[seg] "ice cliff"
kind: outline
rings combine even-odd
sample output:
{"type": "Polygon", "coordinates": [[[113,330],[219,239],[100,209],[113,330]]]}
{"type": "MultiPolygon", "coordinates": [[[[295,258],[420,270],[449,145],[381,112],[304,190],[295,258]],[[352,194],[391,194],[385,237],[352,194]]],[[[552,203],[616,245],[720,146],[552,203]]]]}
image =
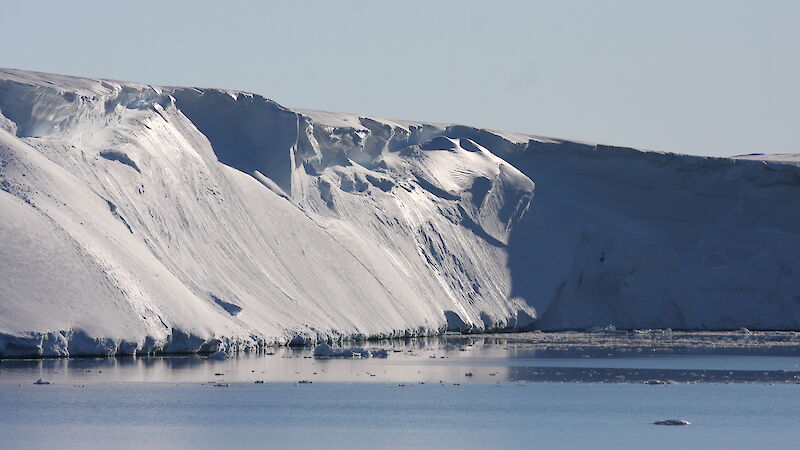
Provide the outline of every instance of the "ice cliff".
{"type": "Polygon", "coordinates": [[[450,125],[394,121],[344,114],[289,109],[256,94],[223,90],[155,86],[0,69],[0,356],[48,356],[210,351],[357,337],[408,336],[455,330],[470,332],[527,328],[563,329],[613,325],[619,328],[800,329],[800,165],[795,157],[749,155],[741,158],[708,158],[618,148],[450,125]]]}

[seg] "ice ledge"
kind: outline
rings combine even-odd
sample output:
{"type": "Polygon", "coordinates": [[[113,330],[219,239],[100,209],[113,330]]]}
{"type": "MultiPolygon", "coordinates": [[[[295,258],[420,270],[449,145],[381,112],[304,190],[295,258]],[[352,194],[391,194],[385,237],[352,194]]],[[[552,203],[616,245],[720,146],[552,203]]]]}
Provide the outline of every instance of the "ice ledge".
{"type": "MultiPolygon", "coordinates": [[[[166,338],[156,338],[148,336],[138,341],[125,339],[92,336],[81,330],[72,329],[67,331],[35,332],[16,334],[0,333],[0,358],[50,358],[85,357],[146,356],[168,354],[209,354],[220,351],[231,353],[256,351],[271,347],[288,346],[309,346],[324,343],[332,344],[341,342],[438,336],[447,333],[450,328],[429,328],[421,327],[417,329],[400,330],[372,335],[358,333],[348,334],[340,334],[333,332],[313,334],[305,331],[287,331],[283,336],[275,337],[258,336],[242,337],[204,337],[174,328],[166,338]]],[[[524,331],[525,327],[506,326],[488,329],[480,328],[462,329],[463,334],[475,333],[524,331]]]]}

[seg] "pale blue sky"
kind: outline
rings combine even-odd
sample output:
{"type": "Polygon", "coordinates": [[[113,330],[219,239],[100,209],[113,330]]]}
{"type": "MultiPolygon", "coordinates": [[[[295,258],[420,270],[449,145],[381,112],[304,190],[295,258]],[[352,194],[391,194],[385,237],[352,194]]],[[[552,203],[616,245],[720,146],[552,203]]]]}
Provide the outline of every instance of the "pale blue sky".
{"type": "Polygon", "coordinates": [[[288,106],[350,112],[389,118],[462,123],[484,127],[643,148],[705,155],[800,152],[800,1],[714,1],[378,2],[313,1],[283,2],[201,1],[74,2],[17,0],[0,2],[0,66],[162,84],[231,88],[257,92],[288,106]]]}

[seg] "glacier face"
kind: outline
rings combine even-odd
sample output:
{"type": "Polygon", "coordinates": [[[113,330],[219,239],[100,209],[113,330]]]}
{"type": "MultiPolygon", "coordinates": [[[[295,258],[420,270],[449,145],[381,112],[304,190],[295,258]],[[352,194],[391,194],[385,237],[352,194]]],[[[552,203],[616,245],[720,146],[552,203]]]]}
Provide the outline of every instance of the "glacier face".
{"type": "Polygon", "coordinates": [[[449,329],[475,331],[523,328],[561,329],[599,326],[697,328],[800,328],[800,165],[790,157],[704,158],[609,147],[451,125],[393,121],[344,114],[288,109],[258,95],[234,91],[154,86],[0,69],[0,355],[130,354],[140,352],[188,352],[356,337],[401,336],[437,333],[449,329]]]}

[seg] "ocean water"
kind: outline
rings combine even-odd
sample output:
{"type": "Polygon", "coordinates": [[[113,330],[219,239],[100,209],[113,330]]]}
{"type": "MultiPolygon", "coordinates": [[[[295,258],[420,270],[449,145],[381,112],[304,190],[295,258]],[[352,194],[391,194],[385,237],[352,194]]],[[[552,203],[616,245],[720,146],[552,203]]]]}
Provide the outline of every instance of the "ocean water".
{"type": "Polygon", "coordinates": [[[581,448],[798,448],[800,431],[800,358],[792,348],[752,350],[741,354],[704,349],[617,351],[606,348],[581,348],[558,351],[540,351],[506,340],[473,339],[465,340],[418,340],[367,345],[390,350],[386,358],[314,358],[312,349],[274,349],[273,354],[255,353],[217,361],[191,356],[132,358],[101,358],[0,361],[0,448],[581,448]],[[653,422],[666,419],[684,419],[693,422],[687,426],[657,426],[653,422]],[[671,380],[671,384],[649,385],[646,380],[671,380]],[[33,385],[40,378],[50,381],[51,385],[33,385]]]}

